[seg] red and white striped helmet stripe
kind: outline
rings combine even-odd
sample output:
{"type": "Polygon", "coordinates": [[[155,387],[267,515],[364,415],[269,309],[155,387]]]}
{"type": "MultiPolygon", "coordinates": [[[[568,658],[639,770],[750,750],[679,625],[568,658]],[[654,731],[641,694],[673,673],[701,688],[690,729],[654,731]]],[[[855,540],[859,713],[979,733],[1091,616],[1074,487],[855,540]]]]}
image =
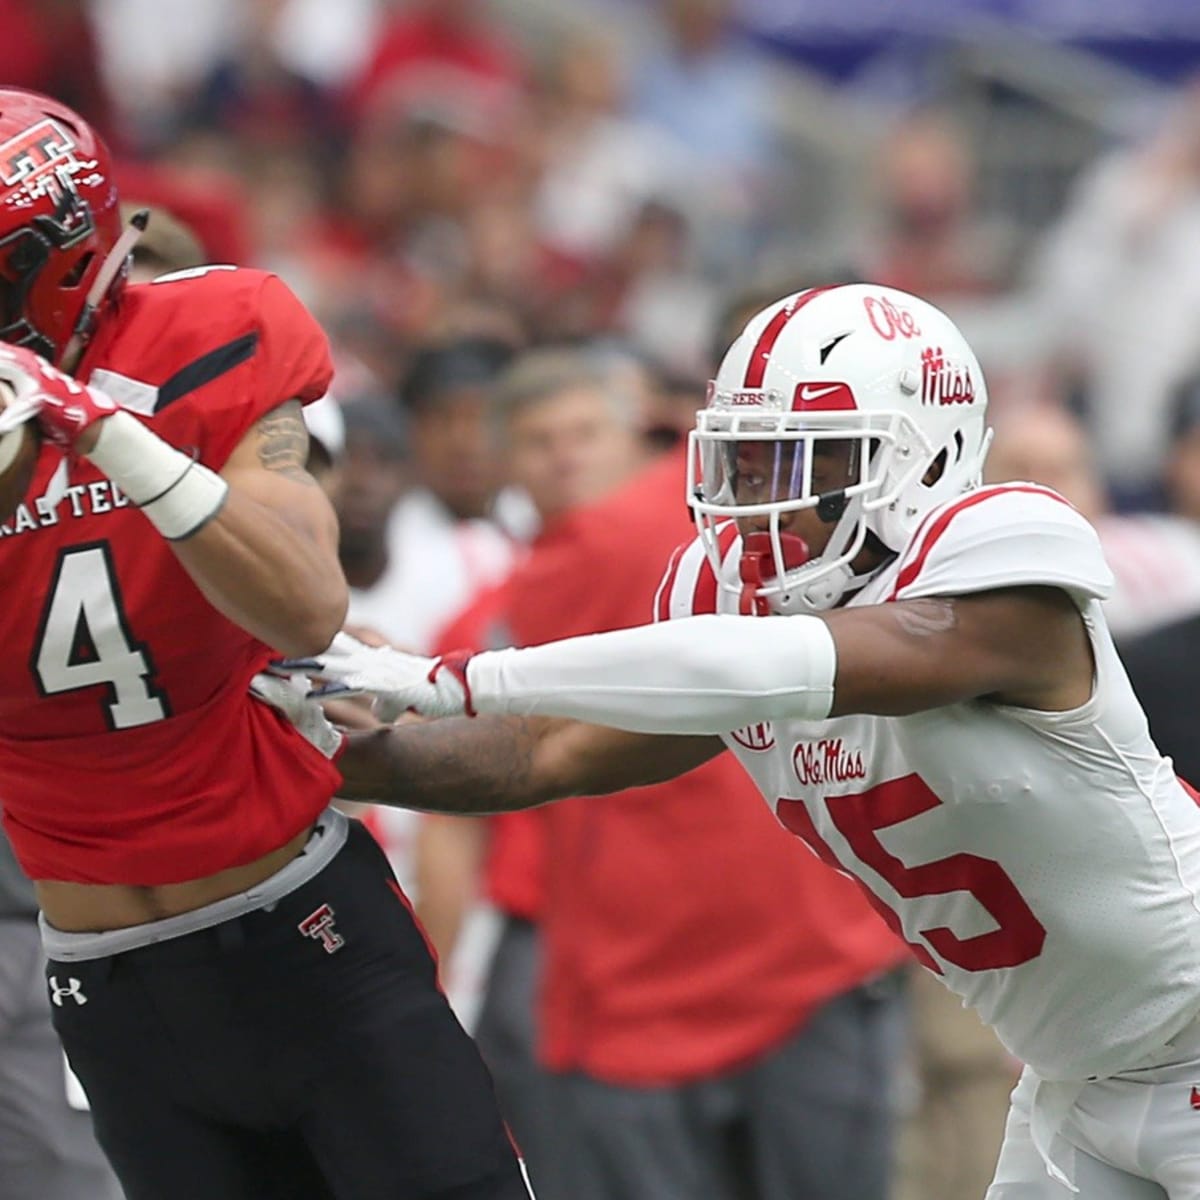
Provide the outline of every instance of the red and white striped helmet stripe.
{"type": "Polygon", "coordinates": [[[762,387],[771,352],[784,328],[798,312],[818,297],[843,285],[831,285],[812,289],[801,294],[777,311],[764,328],[750,354],[744,379],[744,386],[749,389],[762,387]]]}

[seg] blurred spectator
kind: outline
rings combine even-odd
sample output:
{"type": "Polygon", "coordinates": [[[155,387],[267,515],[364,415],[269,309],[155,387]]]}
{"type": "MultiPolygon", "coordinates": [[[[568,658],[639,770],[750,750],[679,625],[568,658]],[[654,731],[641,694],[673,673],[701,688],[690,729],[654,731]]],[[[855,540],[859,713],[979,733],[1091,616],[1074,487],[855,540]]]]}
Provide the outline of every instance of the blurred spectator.
{"type": "Polygon", "coordinates": [[[579,349],[540,349],[521,356],[497,382],[493,400],[495,416],[502,429],[502,451],[508,465],[508,478],[527,494],[538,516],[542,536],[570,511],[600,497],[641,466],[643,455],[638,439],[638,413],[635,400],[604,356],[579,349]]]}
{"type": "MultiPolygon", "coordinates": [[[[451,956],[484,872],[484,894],[500,914],[503,923],[490,967],[474,1036],[494,1076],[502,1111],[522,1148],[536,1188],[546,1200],[555,1142],[551,1099],[535,1055],[535,1020],[538,954],[535,922],[540,915],[544,813],[510,813],[488,820],[431,817],[423,820],[418,838],[418,911],[442,962],[451,970],[460,963],[451,956]]],[[[585,350],[535,350],[519,358],[497,383],[495,403],[512,480],[528,493],[542,525],[531,554],[553,544],[566,513],[602,495],[638,468],[642,459],[636,428],[638,414],[630,394],[604,365],[585,350]]],[[[481,593],[439,637],[439,648],[499,648],[510,643],[507,583],[481,593]]]]}
{"type": "MultiPolygon", "coordinates": [[[[1147,715],[1151,732],[1161,751],[1172,758],[1178,775],[1200,788],[1200,707],[1195,698],[1195,664],[1200,661],[1200,569],[1184,555],[1181,565],[1186,576],[1191,566],[1195,593],[1188,598],[1193,601],[1170,621],[1137,638],[1122,642],[1121,652],[1127,671],[1147,715]]],[[[1200,377],[1191,377],[1173,395],[1170,424],[1171,440],[1164,475],[1170,507],[1200,544],[1200,377]]],[[[1148,587],[1178,589],[1179,556],[1160,558],[1152,545],[1148,550],[1148,587]]]]}
{"type": "Polygon", "coordinates": [[[1076,188],[1064,215],[1047,236],[1034,267],[1032,297],[1036,328],[1046,353],[1054,357],[1077,384],[1096,443],[1101,469],[1114,486],[1120,507],[1136,507],[1156,498],[1159,468],[1167,445],[1170,393],[1200,362],[1196,331],[1200,326],[1200,80],[1182,92],[1167,120],[1148,141],[1113,152],[1088,172],[1076,188]]]}
{"type": "Polygon", "coordinates": [[[986,463],[986,483],[997,483],[1013,480],[1032,481],[1054,489],[1064,496],[1094,525],[1108,512],[1108,500],[1085,429],[1077,416],[1051,396],[1037,397],[1037,383],[1026,380],[1020,386],[1011,380],[1002,390],[994,410],[994,438],[986,463]],[[1005,392],[1014,385],[1031,388],[1034,398],[1007,400],[1005,392]]]}
{"type": "MultiPolygon", "coordinates": [[[[894,1067],[903,1049],[902,989],[890,970],[908,957],[852,884],[782,838],[736,762],[725,755],[672,783],[548,807],[540,1058],[553,1072],[561,1179],[549,1200],[618,1200],[735,1194],[770,1200],[801,1196],[883,1198],[890,1171],[894,1067]],[[792,920],[779,921],[779,896],[787,894],[792,920]]],[[[694,536],[684,499],[684,458],[678,448],[608,498],[568,515],[553,543],[533,553],[514,572],[509,612],[517,645],[645,622],[672,548],[694,536]]]]}
{"type": "Polygon", "coordinates": [[[515,46],[487,18],[485,8],[478,0],[410,0],[407,4],[396,6],[380,32],[374,52],[351,90],[351,110],[358,119],[379,115],[425,117],[483,134],[511,121],[525,78],[525,67],[515,46]]]}
{"type": "Polygon", "coordinates": [[[0,1195],[6,1200],[121,1200],[123,1193],[95,1140],[83,1088],[70,1072],[61,1044],[51,1024],[50,1003],[44,975],[45,961],[38,925],[38,909],[31,882],[23,875],[4,834],[0,831],[0,1195]]]}
{"type": "Polygon", "coordinates": [[[912,1028],[911,1058],[915,1074],[916,1096],[902,1128],[895,1200],[983,1200],[993,1177],[1004,1133],[1010,1095],[1020,1073],[1020,1064],[1010,1056],[989,1027],[926,969],[916,966],[909,972],[912,1028]]]}
{"type": "Polygon", "coordinates": [[[247,206],[246,217],[256,265],[277,273],[315,310],[329,315],[323,280],[314,260],[316,243],[319,237],[326,190],[321,161],[300,145],[261,147],[246,170],[247,186],[254,198],[254,204],[247,206]]]}
{"type": "MultiPolygon", "coordinates": [[[[346,450],[342,482],[335,500],[341,528],[340,558],[351,590],[347,624],[368,629],[391,644],[426,654],[432,650],[436,632],[477,593],[497,583],[509,570],[518,550],[513,538],[491,519],[504,474],[488,395],[514,353],[507,343],[480,338],[462,338],[422,348],[415,356],[402,391],[403,409],[379,400],[358,402],[345,406],[346,450]]],[[[398,809],[379,808],[368,822],[385,848],[408,896],[418,900],[412,853],[418,815],[398,809]]]]}
{"type": "Polygon", "coordinates": [[[953,306],[955,300],[1000,290],[1011,282],[1014,264],[1012,235],[995,222],[983,219],[978,210],[975,192],[975,166],[966,131],[946,113],[927,109],[911,115],[887,128],[881,140],[875,178],[879,226],[862,251],[852,255],[861,277],[916,294],[936,304],[953,306]]]}
{"type": "Polygon", "coordinates": [[[281,0],[243,0],[239,38],[225,49],[204,76],[184,116],[186,121],[222,131],[236,139],[243,153],[251,156],[261,148],[274,149],[294,145],[316,150],[331,136],[333,125],[329,98],[315,82],[295,71],[281,59],[274,34],[281,0]]]}
{"type": "Polygon", "coordinates": [[[650,450],[655,453],[667,451],[685,442],[690,431],[694,428],[699,397],[704,395],[705,383],[693,375],[660,370],[648,373],[646,386],[641,389],[642,429],[643,438],[650,450]]]}
{"type": "Polygon", "coordinates": [[[676,144],[670,168],[677,177],[667,202],[674,207],[686,207],[686,217],[695,229],[697,254],[707,272],[721,272],[752,259],[772,176],[778,172],[778,148],[773,130],[772,93],[763,55],[738,37],[733,21],[737,0],[657,0],[663,36],[652,39],[635,61],[631,82],[630,115],[669,134],[676,144]]]}
{"type": "Polygon", "coordinates": [[[513,341],[523,341],[525,329],[545,337],[562,328],[561,310],[584,275],[585,266],[547,244],[539,234],[529,202],[508,190],[497,187],[475,201],[464,219],[464,270],[456,282],[456,294],[444,307],[439,324],[454,328],[473,327],[478,332],[492,332],[513,341]],[[491,310],[481,324],[481,306],[491,310]],[[506,323],[495,320],[503,311],[506,323]]]}
{"type": "Polygon", "coordinates": [[[337,498],[340,537],[339,556],[351,587],[366,595],[386,576],[392,560],[388,525],[399,499],[410,484],[406,428],[399,414],[384,400],[359,400],[344,407],[346,480],[337,498]]]}
{"type": "MultiPolygon", "coordinates": [[[[448,314],[482,278],[471,257],[484,243],[471,241],[477,212],[504,204],[503,173],[493,144],[439,119],[382,114],[355,127],[340,159],[321,176],[329,184],[323,216],[291,252],[320,296],[316,309],[335,325],[340,340],[354,342],[368,367],[388,389],[400,383],[412,346],[436,337],[448,314]]],[[[525,276],[521,300],[536,300],[538,278],[525,276]]],[[[509,249],[494,239],[486,244],[492,251],[509,249]]]]}
{"type": "Polygon", "coordinates": [[[1157,627],[1147,634],[1121,644],[1121,657],[1148,719],[1152,736],[1160,751],[1172,759],[1176,773],[1196,788],[1200,788],[1200,708],[1195,697],[1195,664],[1200,661],[1200,613],[1157,627]]]}
{"type": "Polygon", "coordinates": [[[1169,510],[1191,522],[1200,530],[1200,374],[1188,378],[1175,390],[1171,398],[1169,426],[1170,442],[1163,469],[1164,486],[1169,510]]]}
{"type": "Polygon", "coordinates": [[[378,37],[384,0],[340,0],[334,5],[325,0],[282,0],[273,30],[275,48],[281,60],[297,73],[306,77],[325,89],[339,89],[361,71],[378,37]]]}
{"type": "MultiPolygon", "coordinates": [[[[193,230],[166,210],[151,208],[149,212],[149,224],[132,250],[129,278],[132,283],[145,282],[172,271],[198,266],[206,262],[205,250],[193,230]]],[[[123,203],[121,207],[122,221],[126,224],[139,209],[137,205],[123,203]]]]}
{"type": "Polygon", "coordinates": [[[700,272],[694,230],[683,211],[658,202],[651,202],[642,207],[615,259],[618,273],[623,276],[623,288],[614,316],[614,323],[636,346],[672,370],[698,374],[706,363],[707,341],[716,314],[717,290],[700,272]]]}
{"type": "Polygon", "coordinates": [[[715,172],[717,188],[725,176],[752,178],[768,168],[772,146],[769,92],[761,61],[737,36],[732,21],[736,0],[659,0],[663,35],[637,63],[632,83],[631,112],[671,134],[702,170],[715,172]]]}
{"type": "Polygon", "coordinates": [[[303,407],[303,414],[310,440],[306,469],[335,503],[340,489],[346,438],[345,420],[340,403],[329,393],[303,407]]]}
{"type": "Polygon", "coordinates": [[[533,209],[540,234],[555,248],[587,263],[613,251],[628,232],[644,203],[682,188],[678,147],[670,137],[647,122],[635,120],[627,113],[623,68],[614,43],[595,35],[574,37],[556,49],[540,101],[537,149],[541,170],[533,209]]]}
{"type": "MultiPolygon", "coordinates": [[[[1027,480],[1057,489],[1094,523],[1115,581],[1113,594],[1103,604],[1112,635],[1120,642],[1200,610],[1200,522],[1171,514],[1112,514],[1108,509],[1108,498],[1082,421],[1061,404],[1046,401],[997,407],[996,436],[987,461],[986,481],[1027,480]]],[[[1184,397],[1177,426],[1182,436],[1190,410],[1184,397]]],[[[1185,495],[1181,472],[1180,499],[1185,495]]],[[[1182,440],[1184,457],[1187,453],[1187,439],[1182,440]]],[[[1200,404],[1194,418],[1200,422],[1200,404]]],[[[1200,480],[1191,475],[1193,488],[1200,480]]]]}
{"type": "Polygon", "coordinates": [[[121,162],[117,174],[122,195],[131,211],[146,207],[164,212],[186,225],[202,247],[201,262],[252,265],[253,257],[249,228],[250,195],[239,177],[224,170],[198,166],[121,162]]]}
{"type": "MultiPolygon", "coordinates": [[[[498,451],[496,422],[492,402],[492,386],[514,356],[514,348],[509,342],[485,337],[467,336],[423,348],[412,361],[401,393],[408,418],[414,468],[424,491],[411,493],[404,503],[414,511],[426,511],[432,501],[441,520],[468,521],[498,517],[503,525],[508,514],[495,511],[506,472],[498,451]]],[[[443,621],[447,610],[443,607],[438,612],[443,621]]]]}
{"type": "Polygon", "coordinates": [[[95,25],[107,93],[113,100],[121,142],[130,143],[135,150],[156,149],[168,143],[178,132],[179,117],[194,88],[237,35],[240,0],[188,0],[185,5],[154,0],[89,0],[88,7],[95,25]]]}
{"type": "Polygon", "coordinates": [[[108,136],[114,132],[105,88],[100,75],[99,52],[87,0],[0,0],[0,76],[7,86],[16,86],[49,94],[79,112],[108,136]]]}
{"type": "Polygon", "coordinates": [[[628,229],[611,254],[595,262],[577,285],[566,290],[545,315],[538,331],[544,337],[563,339],[599,333],[615,333],[631,343],[638,352],[676,372],[702,374],[716,301],[716,290],[698,268],[695,231],[685,213],[660,201],[647,201],[634,216],[628,229]]]}

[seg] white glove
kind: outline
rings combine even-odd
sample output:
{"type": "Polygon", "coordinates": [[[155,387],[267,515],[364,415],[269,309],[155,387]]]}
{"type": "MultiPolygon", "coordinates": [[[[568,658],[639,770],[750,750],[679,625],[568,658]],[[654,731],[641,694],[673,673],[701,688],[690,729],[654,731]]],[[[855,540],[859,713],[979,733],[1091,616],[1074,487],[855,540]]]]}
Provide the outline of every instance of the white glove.
{"type": "Polygon", "coordinates": [[[3,420],[3,429],[11,428],[13,422],[36,415],[43,433],[57,444],[69,449],[86,429],[117,412],[118,407],[112,398],[100,389],[81,383],[26,347],[6,344],[0,347],[0,378],[12,388],[15,395],[3,420]]]}
{"type": "Polygon", "coordinates": [[[328,758],[334,758],[342,746],[344,735],[328,721],[318,701],[308,698],[309,684],[306,678],[298,674],[283,676],[261,673],[253,678],[249,689],[252,695],[281,712],[312,745],[328,758]]]}
{"type": "Polygon", "coordinates": [[[406,711],[428,717],[474,715],[465,673],[469,653],[461,652],[434,659],[403,652],[387,646],[369,646],[345,632],[339,632],[325,652],[313,660],[287,660],[273,665],[271,670],[320,676],[325,682],[307,693],[311,699],[324,699],[361,694],[374,696],[374,711],[381,720],[390,723],[406,711]]]}
{"type": "Polygon", "coordinates": [[[8,402],[0,413],[0,435],[13,431],[38,415],[42,407],[42,398],[38,381],[17,363],[10,360],[0,347],[0,381],[7,386],[11,394],[6,398],[8,402]]]}

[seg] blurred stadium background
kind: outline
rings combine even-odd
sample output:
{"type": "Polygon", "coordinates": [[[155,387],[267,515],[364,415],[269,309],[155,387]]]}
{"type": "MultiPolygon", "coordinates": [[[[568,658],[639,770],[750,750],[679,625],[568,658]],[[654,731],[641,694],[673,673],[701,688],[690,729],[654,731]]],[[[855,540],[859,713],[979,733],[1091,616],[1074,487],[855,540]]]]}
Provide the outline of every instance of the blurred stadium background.
{"type": "MultiPolygon", "coordinates": [[[[320,317],[332,340],[346,428],[314,430],[350,480],[339,500],[359,620],[412,649],[431,649],[440,625],[506,570],[537,521],[509,480],[501,447],[482,443],[431,395],[490,383],[511,354],[554,343],[599,348],[654,450],[679,440],[747,295],[764,301],[812,284],[864,278],[914,291],[947,309],[977,348],[990,382],[997,429],[994,476],[1032,478],[1059,488],[1099,524],[1120,585],[1109,614],[1141,677],[1154,728],[1185,774],[1197,779],[1195,712],[1167,702],[1187,653],[1143,649],[1147,637],[1181,648],[1200,640],[1200,5],[1170,0],[266,0],[0,0],[0,79],[56,95],[91,119],[114,147],[125,202],[157,213],[140,253],[144,274],[185,262],[232,262],[276,270],[320,317]],[[431,570],[393,593],[378,555],[384,526],[431,570]],[[472,345],[431,364],[429,346],[472,345]],[[443,552],[453,528],[457,558],[443,552]]],[[[964,1200],[980,1194],[970,1157],[993,1157],[1013,1066],[980,1031],[918,990],[917,1034],[898,1091],[925,1144],[905,1145],[898,1194],[964,1200]]],[[[416,887],[414,820],[393,813],[373,818],[403,877],[416,887]]],[[[469,1015],[483,956],[461,952],[456,985],[469,1015]]]]}

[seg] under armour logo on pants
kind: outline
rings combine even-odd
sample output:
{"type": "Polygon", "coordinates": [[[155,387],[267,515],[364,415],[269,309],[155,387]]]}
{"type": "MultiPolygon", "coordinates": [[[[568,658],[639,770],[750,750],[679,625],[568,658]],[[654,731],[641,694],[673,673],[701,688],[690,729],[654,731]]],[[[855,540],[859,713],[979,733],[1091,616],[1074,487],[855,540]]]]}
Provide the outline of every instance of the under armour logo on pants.
{"type": "Polygon", "coordinates": [[[67,981],[68,986],[62,988],[58,982],[57,976],[50,976],[48,982],[51,989],[51,1001],[58,1007],[62,1007],[65,998],[69,997],[74,999],[77,1005],[87,1004],[87,998],[81,991],[82,981],[71,976],[67,981]]]}

